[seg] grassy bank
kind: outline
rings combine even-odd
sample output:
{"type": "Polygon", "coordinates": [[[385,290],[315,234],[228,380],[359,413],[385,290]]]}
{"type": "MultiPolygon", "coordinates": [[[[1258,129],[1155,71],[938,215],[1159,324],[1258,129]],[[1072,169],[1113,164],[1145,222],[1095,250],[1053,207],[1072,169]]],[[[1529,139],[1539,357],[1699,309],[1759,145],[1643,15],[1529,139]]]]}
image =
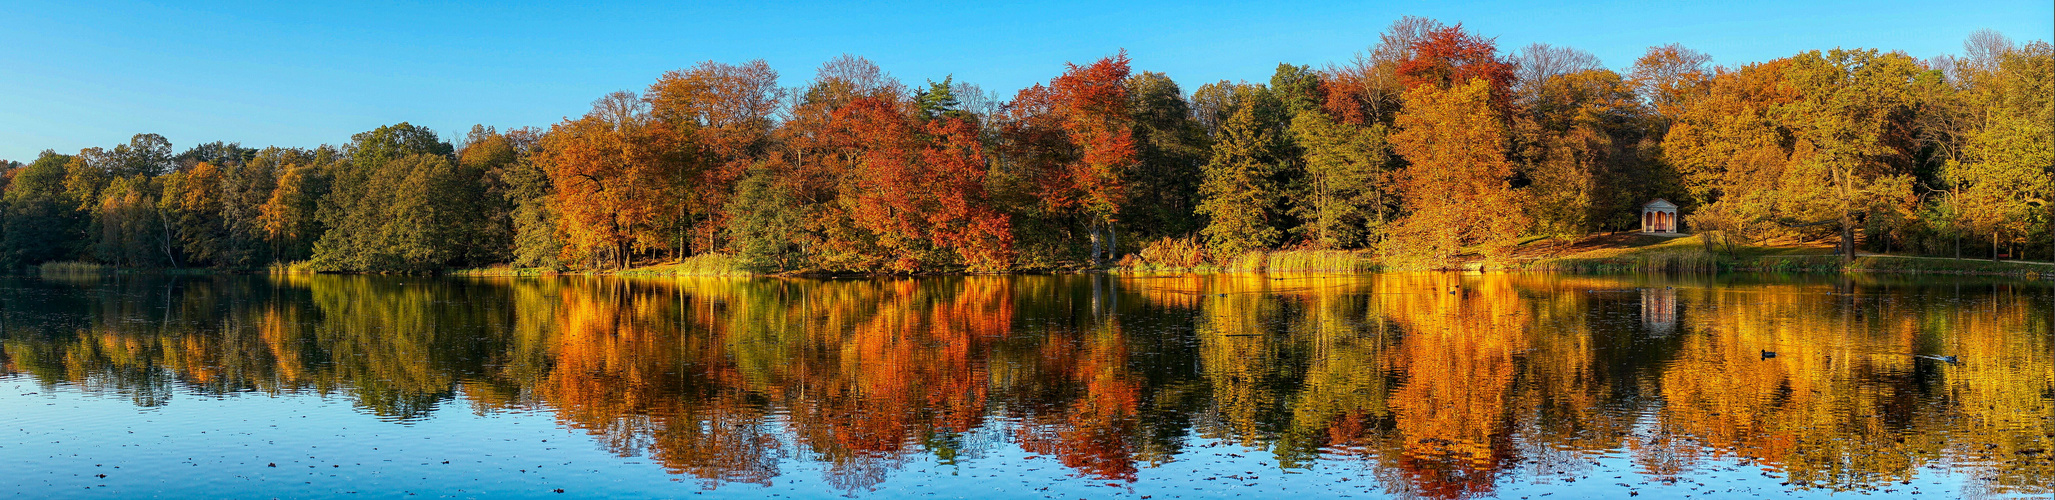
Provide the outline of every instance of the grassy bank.
{"type": "Polygon", "coordinates": [[[1813,245],[1748,246],[1716,251],[1706,246],[1701,237],[1674,238],[1652,244],[1603,247],[1536,259],[1503,267],[1510,270],[1529,270],[1575,272],[1772,272],[1815,273],[1909,273],[2003,275],[2055,278],[2055,265],[2033,262],[2014,262],[1887,255],[1860,254],[1852,261],[1845,261],[1828,247],[1813,245]]]}
{"type": "Polygon", "coordinates": [[[524,268],[507,266],[453,270],[446,273],[455,276],[540,276],[564,274],[638,276],[746,276],[758,274],[744,269],[740,262],[729,254],[712,253],[689,257],[680,261],[616,270],[601,270],[568,272],[545,268],[524,268]]]}

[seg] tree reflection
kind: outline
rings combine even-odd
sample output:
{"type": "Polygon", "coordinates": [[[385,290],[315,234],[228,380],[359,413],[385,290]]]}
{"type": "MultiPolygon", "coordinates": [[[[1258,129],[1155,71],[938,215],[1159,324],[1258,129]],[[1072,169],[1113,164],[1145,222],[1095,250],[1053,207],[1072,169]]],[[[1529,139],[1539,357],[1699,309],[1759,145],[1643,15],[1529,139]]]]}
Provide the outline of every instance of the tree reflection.
{"type": "Polygon", "coordinates": [[[346,398],[367,413],[401,423],[432,417],[457,398],[476,411],[541,410],[621,456],[644,456],[709,488],[729,483],[770,484],[798,459],[823,464],[827,483],[851,493],[873,489],[910,462],[979,460],[1002,447],[1053,458],[1080,477],[1133,483],[1146,468],[1181,459],[1190,444],[1229,443],[1267,452],[1278,468],[1295,469],[1332,461],[1363,464],[1390,493],[1445,499],[1491,494],[1509,477],[1563,481],[1589,471],[1593,454],[1626,455],[1648,479],[1680,478],[1716,464],[1741,462],[1765,468],[1796,487],[1859,489],[1913,479],[1929,468],[1952,468],[1975,479],[1966,494],[2046,494],[2055,475],[2055,366],[2046,288],[1999,282],[1933,285],[1910,281],[1467,274],[1397,274],[1362,276],[1076,276],[829,280],[770,278],[515,278],[470,280],[318,275],[196,278],[111,277],[98,281],[23,281],[0,293],[0,375],[126,397],[143,406],[174,404],[175,394],[304,394],[346,398]]]}

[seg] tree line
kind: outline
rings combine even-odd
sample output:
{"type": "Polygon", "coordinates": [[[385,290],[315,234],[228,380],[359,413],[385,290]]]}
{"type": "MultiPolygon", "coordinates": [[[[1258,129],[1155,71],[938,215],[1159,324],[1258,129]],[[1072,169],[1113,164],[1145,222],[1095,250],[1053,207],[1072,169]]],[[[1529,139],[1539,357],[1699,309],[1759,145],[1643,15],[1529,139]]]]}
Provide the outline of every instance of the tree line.
{"type": "Polygon", "coordinates": [[[1323,66],[1280,64],[1266,83],[1215,81],[1187,91],[1162,73],[1133,70],[1125,52],[1081,65],[1006,98],[952,78],[907,86],[858,56],[832,59],[801,87],[784,88],[768,64],[708,62],[664,74],[644,90],[603,95],[587,114],[542,128],[475,127],[457,139],[405,122],[354,135],[342,146],[249,148],[220,141],[178,152],[161,136],[140,133],[127,144],[6,163],[0,207],[0,261],[12,268],[68,259],[128,267],[256,268],[291,263],[320,271],[431,271],[502,264],[551,269],[612,269],[719,254],[757,271],[911,272],[1040,269],[1110,265],[1152,245],[1187,247],[1213,260],[1278,249],[1364,250],[1390,262],[1431,262],[1503,252],[1524,240],[1637,229],[1640,204],[1660,197],[1680,204],[1688,229],[1729,247],[1782,238],[1838,241],[1841,249],[1947,255],[2049,255],[2055,247],[2055,52],[2046,41],[2017,44],[1989,30],[1972,34],[1962,55],[1923,59],[1872,49],[1832,49],[1729,68],[1679,44],[1652,47],[1623,72],[1605,68],[1591,53],[1542,43],[1503,52],[1492,39],[1428,19],[1407,16],[1351,61],[1323,66]]]}

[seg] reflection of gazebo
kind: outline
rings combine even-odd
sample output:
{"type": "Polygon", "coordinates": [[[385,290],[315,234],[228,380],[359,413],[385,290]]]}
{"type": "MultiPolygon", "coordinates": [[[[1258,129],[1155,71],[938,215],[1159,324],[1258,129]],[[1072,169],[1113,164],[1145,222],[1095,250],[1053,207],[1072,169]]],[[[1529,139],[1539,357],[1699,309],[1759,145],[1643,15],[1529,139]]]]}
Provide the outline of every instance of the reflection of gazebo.
{"type": "Polygon", "coordinates": [[[1677,205],[1662,199],[1656,199],[1643,206],[1641,218],[1642,222],[1641,232],[1647,233],[1678,234],[1677,205]]]}
{"type": "Polygon", "coordinates": [[[1652,288],[1641,289],[1641,295],[1642,319],[1646,328],[1653,333],[1666,335],[1673,332],[1677,318],[1677,297],[1676,290],[1672,287],[1665,287],[1660,289],[1652,288]]]}

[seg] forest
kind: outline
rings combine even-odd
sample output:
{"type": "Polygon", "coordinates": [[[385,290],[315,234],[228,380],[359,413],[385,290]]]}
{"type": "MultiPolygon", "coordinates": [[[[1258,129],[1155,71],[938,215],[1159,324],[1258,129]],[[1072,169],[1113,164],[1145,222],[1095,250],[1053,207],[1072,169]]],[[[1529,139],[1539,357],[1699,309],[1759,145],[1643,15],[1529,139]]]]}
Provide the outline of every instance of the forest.
{"type": "Polygon", "coordinates": [[[2055,260],[2055,51],[2046,40],[2017,43],[1988,30],[1970,35],[1961,54],[1919,59],[1899,51],[1835,48],[1729,67],[1680,44],[1651,47],[1622,72],[1577,49],[1540,43],[1505,51],[1490,37],[1426,18],[1398,19],[1351,61],[1322,66],[1279,64],[1266,82],[1212,82],[1188,90],[1162,73],[1135,70],[1125,51],[1078,65],[1008,98],[950,77],[905,84],[865,59],[847,55],[824,63],[802,87],[780,87],[778,72],[762,61],[709,62],[665,73],[645,89],[601,95],[586,114],[541,128],[475,126],[457,138],[404,122],[356,134],[341,146],[252,148],[221,140],[179,151],[162,136],[138,133],[126,144],[0,163],[0,264],[11,270],[59,261],[125,268],[287,269],[329,272],[434,272],[491,266],[593,272],[715,258],[751,272],[922,273],[1102,268],[1144,261],[1222,262],[1252,253],[1309,250],[1353,252],[1397,269],[1495,255],[1528,241],[1637,230],[1640,204],[1659,197],[1680,204],[1686,230],[1732,246],[1775,240],[1833,242],[1840,251],[2055,260]]]}

